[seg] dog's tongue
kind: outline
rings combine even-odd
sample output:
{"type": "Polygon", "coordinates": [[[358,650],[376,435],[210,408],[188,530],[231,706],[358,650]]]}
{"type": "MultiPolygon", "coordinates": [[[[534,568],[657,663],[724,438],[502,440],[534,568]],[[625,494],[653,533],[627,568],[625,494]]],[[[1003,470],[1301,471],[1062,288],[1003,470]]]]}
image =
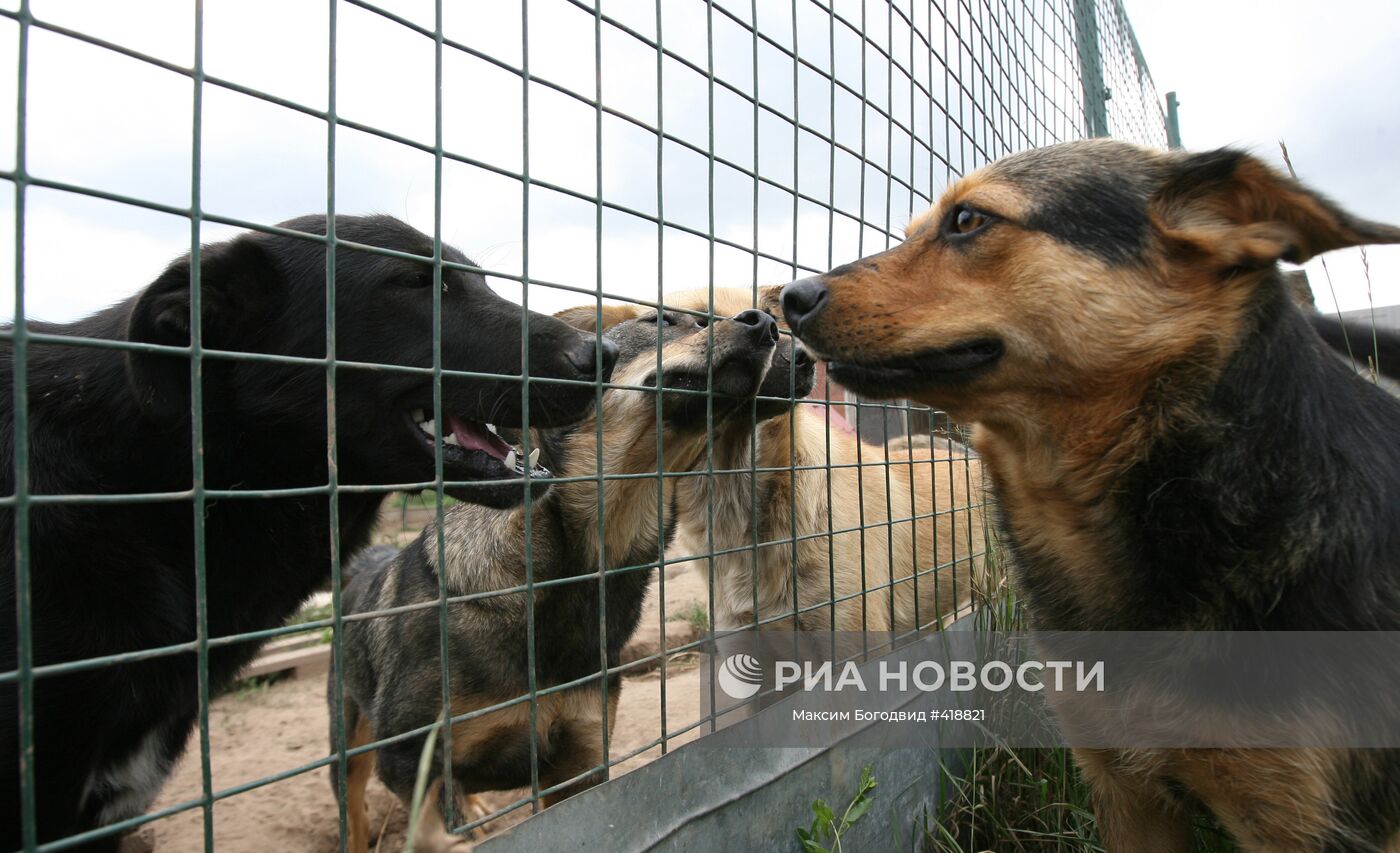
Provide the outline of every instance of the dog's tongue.
{"type": "Polygon", "coordinates": [[[448,427],[457,440],[459,446],[466,450],[480,450],[495,458],[503,460],[513,448],[495,434],[486,429],[482,424],[448,415],[444,418],[448,427]]]}

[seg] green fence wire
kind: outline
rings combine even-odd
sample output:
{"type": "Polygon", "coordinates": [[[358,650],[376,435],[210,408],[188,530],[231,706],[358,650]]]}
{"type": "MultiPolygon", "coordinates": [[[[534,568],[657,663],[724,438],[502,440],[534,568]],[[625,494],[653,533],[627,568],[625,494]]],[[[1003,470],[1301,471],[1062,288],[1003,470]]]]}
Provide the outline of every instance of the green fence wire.
{"type": "MultiPolygon", "coordinates": [[[[21,751],[20,784],[24,850],[64,850],[190,810],[201,810],[204,850],[216,849],[216,803],[333,764],[343,781],[349,757],[426,734],[428,725],[353,749],[347,743],[339,688],[331,701],[335,727],[332,753],[239,785],[217,787],[211,770],[209,652],[221,646],[331,628],[335,673],[343,673],[340,629],[347,623],[434,608],[439,614],[443,712],[450,715],[449,609],[485,597],[526,593],[614,574],[658,570],[664,632],[665,566],[748,553],[756,573],[762,547],[797,548],[805,540],[865,530],[863,489],[860,526],[805,533],[759,542],[759,475],[831,470],[829,464],[717,469],[711,445],[702,471],[615,477],[604,472],[555,480],[596,484],[601,544],[603,491],[616,479],[653,478],[657,484],[659,548],[652,563],[608,568],[588,577],[536,579],[527,536],[524,584],[484,593],[453,595],[442,572],[437,600],[371,613],[342,612],[340,543],[329,543],[330,618],[228,636],[208,635],[204,514],[208,502],[296,496],[328,500],[332,531],[338,529],[339,495],[427,491],[440,518],[447,486],[440,448],[431,482],[341,485],[337,475],[336,378],[346,370],[374,370],[432,377],[434,422],[443,424],[442,379],[497,377],[441,366],[443,270],[473,271],[518,286],[521,304],[559,293],[602,310],[605,301],[662,306],[669,290],[666,248],[692,238],[705,244],[704,286],[752,289],[813,273],[893,245],[904,222],[928,206],[951,179],[1010,152],[1088,135],[1112,135],[1165,148],[1164,112],[1119,0],[667,0],[616,2],[526,0],[490,5],[518,18],[518,44],[474,36],[471,10],[447,23],[444,4],[327,0],[324,109],[205,70],[206,5],[195,0],[190,65],[90,31],[56,7],[20,0],[1,9],[16,74],[13,162],[0,167],[14,194],[14,318],[30,317],[26,296],[28,203],[35,189],[184,217],[189,223],[192,317],[199,317],[201,236],[207,225],[232,226],[325,245],[325,356],[313,359],[206,348],[196,321],[187,348],[40,333],[21,321],[0,332],[13,354],[14,489],[0,504],[13,517],[17,644],[16,668],[0,673],[0,684],[16,683],[21,751]],[[35,826],[34,686],[37,679],[184,653],[197,656],[199,793],[139,817],[40,845],[35,826]],[[35,506],[83,507],[124,502],[190,503],[194,510],[196,633],[193,641],[56,664],[35,665],[31,598],[30,509],[35,506]],[[178,354],[191,365],[193,477],[188,489],[146,494],[35,494],[32,484],[27,358],[32,344],[178,354]],[[102,184],[31,171],[31,46],[34,35],[64,40],[185,80],[191,96],[189,203],[172,203],[156,191],[117,192],[102,184]],[[279,491],[209,487],[203,465],[203,373],[206,362],[229,360],[321,367],[326,378],[327,483],[279,491]],[[228,92],[324,125],[326,236],[305,234],[205,205],[205,96],[228,92]],[[336,249],[349,249],[430,263],[434,273],[432,368],[339,360],[336,337],[336,249]],[[348,131],[433,158],[432,254],[421,258],[336,237],[337,139],[348,131]],[[433,65],[432,142],[341,114],[336,96],[340,70],[384,59],[338,49],[338,21],[348,9],[408,36],[433,65]],[[520,268],[456,264],[443,257],[444,166],[465,166],[513,183],[520,198],[520,268]],[[445,143],[444,60],[470,59],[483,87],[501,73],[520,81],[519,154],[474,155],[445,143]],[[711,504],[705,554],[673,554],[665,546],[665,480],[734,475],[750,476],[753,541],[744,547],[716,547],[711,504]],[[532,200],[558,198],[589,206],[594,244],[591,283],[531,275],[532,200]],[[592,191],[532,172],[532,117],[560,100],[592,114],[592,191]],[[592,78],[537,70],[539,18],[582,13],[591,27],[592,78]],[[655,292],[608,280],[604,236],[616,216],[654,230],[655,292]],[[639,135],[656,182],[644,203],[611,189],[608,146],[624,132],[639,135]],[[655,75],[655,104],[622,103],[611,95],[616,75],[655,75]],[[747,229],[721,221],[737,197],[750,209],[747,229]],[[721,256],[743,258],[748,274],[720,274],[721,256]],[[704,217],[693,216],[682,195],[704,190],[704,217]],[[645,62],[621,68],[608,60],[626,54],[645,62]]],[[[522,703],[529,708],[532,732],[539,698],[596,679],[606,695],[607,675],[660,665],[662,715],[658,737],[620,753],[606,741],[602,771],[712,725],[714,720],[669,721],[666,714],[667,663],[703,647],[705,638],[609,669],[604,633],[598,674],[565,685],[536,685],[533,609],[527,607],[531,678],[526,692],[510,701],[450,717],[454,724],[522,703]]],[[[826,381],[807,402],[826,417],[828,459],[833,419],[846,419],[871,447],[916,434],[941,442],[957,427],[919,405],[862,401],[826,381]]],[[[590,385],[600,403],[605,389],[635,387],[532,377],[525,334],[520,382],[527,428],[531,385],[590,385]]],[[[462,830],[519,808],[539,809],[544,795],[535,765],[529,792],[462,830]]],[[[894,585],[893,567],[866,566],[862,536],[862,593],[894,585]]],[[[854,467],[885,467],[885,501],[894,516],[890,464],[876,449],[854,467]]],[[[916,512],[881,522],[892,549],[896,523],[933,520],[916,512]]],[[[338,820],[343,850],[346,826],[343,783],[338,820]]],[[[606,625],[605,584],[599,583],[600,629],[606,625]]],[[[794,593],[791,610],[764,622],[789,619],[803,608],[794,593]]],[[[441,728],[445,756],[451,756],[451,725],[441,728]]],[[[964,554],[950,568],[967,570],[974,555],[964,554]]],[[[493,135],[492,121],[482,120],[474,132],[493,135]]],[[[947,566],[921,565],[917,578],[947,566]]],[[[665,452],[658,429],[657,470],[665,452]]],[[[447,553],[440,525],[436,553],[447,553]]],[[[713,403],[706,415],[713,441],[713,403]]],[[[602,458],[602,422],[595,438],[602,458]]]]}

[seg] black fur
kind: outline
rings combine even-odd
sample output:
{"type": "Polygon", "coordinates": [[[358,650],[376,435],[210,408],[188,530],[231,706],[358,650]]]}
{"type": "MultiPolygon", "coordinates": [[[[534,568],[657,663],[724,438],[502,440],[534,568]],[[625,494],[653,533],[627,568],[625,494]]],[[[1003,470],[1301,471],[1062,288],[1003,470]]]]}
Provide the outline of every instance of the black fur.
{"type": "MultiPolygon", "coordinates": [[[[34,663],[41,666],[195,640],[194,505],[186,499],[138,503],[33,506],[29,521],[34,663]]],[[[182,357],[33,343],[28,358],[30,491],[43,495],[178,492],[192,488],[188,361],[182,357]]],[[[196,656],[183,653],[36,680],[35,713],[38,836],[41,843],[142,813],[184,745],[198,710],[196,656]],[[132,791],[129,778],[99,782],[135,755],[146,756],[148,784],[132,791]]],[[[243,491],[324,485],[328,482],[325,368],[209,359],[203,365],[205,486],[243,491]]],[[[331,533],[326,495],[207,501],[204,523],[209,637],[277,627],[329,574],[331,533]]],[[[251,234],[202,249],[203,346],[316,358],[325,356],[325,248],[320,242],[251,234]]],[[[341,247],[336,256],[336,325],[339,359],[423,366],[433,364],[431,266],[341,247]]],[[[338,476],[341,484],[385,484],[432,480],[434,454],[407,415],[412,407],[432,406],[432,376],[341,367],[337,379],[338,476]]],[[[443,270],[442,357],[445,368],[518,373],[522,318],[519,307],[493,294],[479,275],[443,270]]],[[[30,323],[32,331],[118,341],[135,340],[181,346],[188,344],[190,261],[184,257],[138,294],[75,324],[30,323]]],[[[594,343],[554,318],[531,314],[532,369],[544,376],[592,378],[594,343]]],[[[17,693],[13,682],[0,686],[0,849],[13,850],[20,842],[17,693]]],[[[519,421],[518,383],[455,378],[443,381],[443,409],[483,420],[519,421]]],[[[338,238],[428,256],[430,239],[391,217],[337,217],[338,238]]],[[[367,542],[383,494],[342,492],[338,497],[341,553],[351,555],[367,542]]],[[[0,489],[13,493],[12,347],[0,347],[0,489]]],[[[545,387],[531,407],[534,423],[564,423],[584,415],[594,390],[545,387]]],[[[251,659],[259,644],[247,642],[209,649],[209,687],[218,692],[251,659]]],[[[457,491],[463,498],[517,504],[524,490],[514,481],[457,491]]],[[[6,546],[0,561],[0,612],[15,614],[15,550],[6,546]]],[[[0,672],[16,669],[16,624],[12,615],[0,619],[0,672]]],[[[447,477],[494,479],[488,460],[461,458],[447,467],[447,477]]],[[[284,226],[324,235],[325,217],[305,217],[284,226]]],[[[0,541],[13,542],[15,513],[0,510],[0,541]]],[[[120,839],[110,836],[91,847],[115,850],[120,839]]],[[[465,264],[463,255],[444,246],[445,259],[465,264]]]]}
{"type": "Polygon", "coordinates": [[[1148,244],[1151,231],[1147,208],[1156,185],[1157,173],[1147,169],[1137,160],[1110,150],[1101,151],[1102,161],[1090,162],[1072,152],[1040,148],[1027,157],[1011,156],[989,167],[992,173],[1027,189],[1035,205],[1019,225],[1048,234],[1061,241],[1101,258],[1106,263],[1119,265],[1141,261],[1148,244]]]}
{"type": "MultiPolygon", "coordinates": [[[[1245,339],[1219,379],[1197,403],[1199,416],[1156,439],[1144,460],[1127,471],[1113,491],[1116,539],[1107,543],[1123,597],[1106,607],[1096,590],[1093,600],[1080,600],[1063,581],[1064,571],[1045,559],[1025,557],[1003,522],[1004,540],[1035,625],[1052,630],[1334,630],[1393,631],[1400,627],[1400,441],[1400,402],[1374,384],[1359,377],[1309,330],[1310,323],[1276,284],[1260,288],[1245,339]]],[[[1400,750],[1346,750],[1335,789],[1334,837],[1325,850],[1381,850],[1400,820],[1400,750]]],[[[1189,383],[1165,383],[1178,392],[1189,383]]],[[[1378,713],[1394,712],[1379,700],[1378,713]]]]}
{"type": "MultiPolygon", "coordinates": [[[[1136,599],[1111,608],[1098,601],[1073,601],[1055,571],[1024,572],[1023,585],[1038,623],[1068,630],[1310,629],[1395,630],[1400,609],[1400,577],[1393,562],[1400,548],[1400,446],[1400,401],[1354,374],[1308,329],[1309,321],[1287,299],[1281,286],[1260,287],[1250,329],[1224,372],[1197,405],[1197,416],[1154,441],[1145,459],[1127,471],[1113,494],[1121,520],[1113,565],[1130,574],[1121,584],[1136,599]]],[[[1187,383],[1164,383],[1177,395],[1187,383]]]]}
{"type": "Polygon", "coordinates": [[[1190,198],[1218,190],[1227,184],[1247,158],[1245,152],[1235,149],[1222,148],[1209,151],[1192,153],[1183,157],[1159,194],[1164,199],[1176,200],[1190,198]]]}
{"type": "Polygon", "coordinates": [[[348,586],[359,574],[367,572],[376,572],[381,570],[389,564],[400,552],[399,548],[386,544],[379,544],[365,548],[354,555],[352,559],[342,562],[340,578],[343,587],[348,586]]]}
{"type": "MultiPolygon", "coordinates": [[[[789,335],[775,348],[770,367],[758,392],[753,415],[754,424],[790,412],[796,405],[796,401],[804,398],[811,393],[815,380],[815,361],[796,339],[789,335]]],[[[739,418],[746,421],[741,412],[739,418]]]]}

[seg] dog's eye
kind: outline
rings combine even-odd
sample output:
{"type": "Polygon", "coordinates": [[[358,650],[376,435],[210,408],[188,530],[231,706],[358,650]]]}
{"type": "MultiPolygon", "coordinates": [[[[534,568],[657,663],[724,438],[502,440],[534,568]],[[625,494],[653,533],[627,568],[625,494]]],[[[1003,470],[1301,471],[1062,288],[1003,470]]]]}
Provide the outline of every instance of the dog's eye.
{"type": "Polygon", "coordinates": [[[973,233],[985,227],[991,220],[989,216],[969,207],[959,205],[952,210],[947,221],[946,231],[952,235],[965,236],[973,233]]]}
{"type": "Polygon", "coordinates": [[[677,325],[674,317],[668,313],[658,312],[642,319],[643,322],[654,323],[665,326],[670,326],[677,325]]]}
{"type": "Polygon", "coordinates": [[[431,286],[433,279],[433,275],[431,270],[416,271],[404,277],[401,281],[402,286],[415,289],[426,288],[431,286]]]}

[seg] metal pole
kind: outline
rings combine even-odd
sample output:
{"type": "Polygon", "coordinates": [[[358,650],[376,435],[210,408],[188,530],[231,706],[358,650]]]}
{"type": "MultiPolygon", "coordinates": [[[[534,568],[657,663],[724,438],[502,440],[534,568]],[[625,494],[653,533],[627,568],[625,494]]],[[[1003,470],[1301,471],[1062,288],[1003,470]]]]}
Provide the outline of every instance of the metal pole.
{"type": "Polygon", "coordinates": [[[1104,80],[1097,9],[1095,0],[1076,0],[1073,9],[1074,29],[1080,67],[1082,91],[1084,99],[1085,132],[1088,137],[1108,136],[1107,107],[1108,94],[1104,80]]]}
{"type": "Polygon", "coordinates": [[[1173,150],[1182,148],[1179,125],[1179,103],[1176,91],[1169,91],[1166,95],[1167,114],[1166,125],[1168,147],[1173,150]]]}

